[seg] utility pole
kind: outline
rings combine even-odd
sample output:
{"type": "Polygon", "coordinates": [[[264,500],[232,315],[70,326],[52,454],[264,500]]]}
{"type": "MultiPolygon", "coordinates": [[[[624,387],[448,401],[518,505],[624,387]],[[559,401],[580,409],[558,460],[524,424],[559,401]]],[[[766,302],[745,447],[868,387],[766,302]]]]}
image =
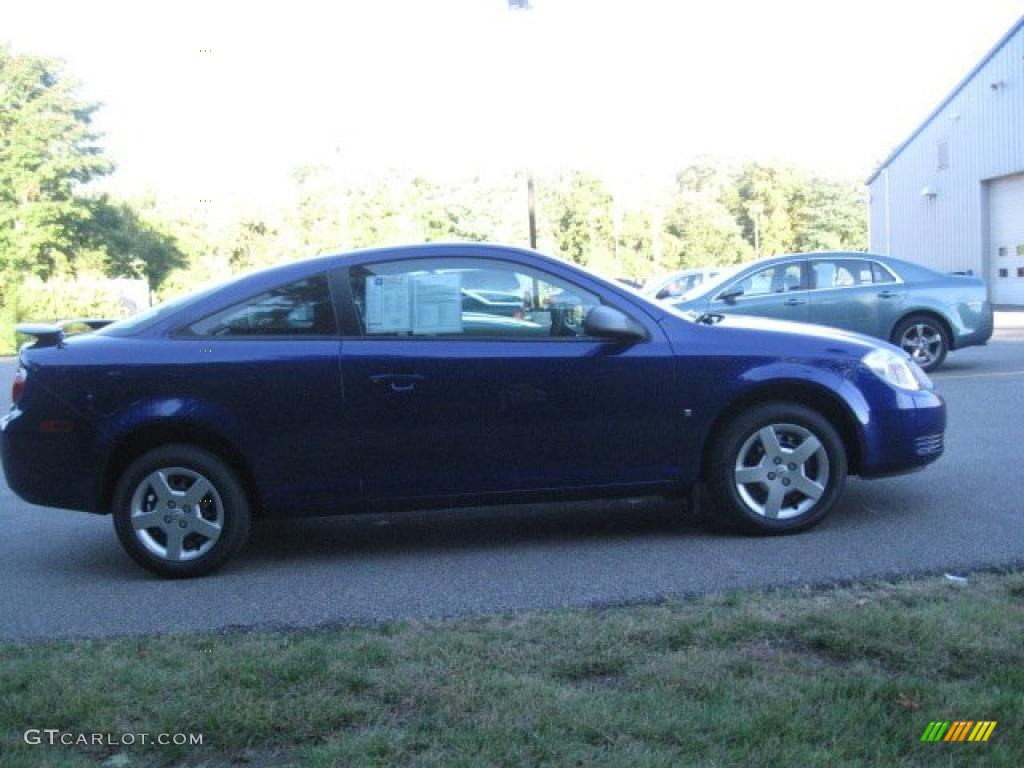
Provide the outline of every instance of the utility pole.
{"type": "MultiPolygon", "coordinates": [[[[526,172],[527,182],[527,197],[528,219],[529,238],[530,248],[536,250],[537,246],[536,213],[535,215],[535,194],[534,179],[532,171],[528,168],[526,172]]],[[[510,12],[527,12],[533,10],[529,0],[507,0],[507,7],[510,12]]]]}
{"type": "Polygon", "coordinates": [[[537,246],[537,238],[535,208],[535,192],[533,175],[531,171],[527,171],[527,193],[528,215],[529,234],[530,248],[536,250],[537,246]]]}
{"type": "Polygon", "coordinates": [[[754,233],[755,259],[761,258],[760,239],[760,219],[764,209],[762,204],[753,202],[748,205],[748,213],[753,217],[754,233]]]}

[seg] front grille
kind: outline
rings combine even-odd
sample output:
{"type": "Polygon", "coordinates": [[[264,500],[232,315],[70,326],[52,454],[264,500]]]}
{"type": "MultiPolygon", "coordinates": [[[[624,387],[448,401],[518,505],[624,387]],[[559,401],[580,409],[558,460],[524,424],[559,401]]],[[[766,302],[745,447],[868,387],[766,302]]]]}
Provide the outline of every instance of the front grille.
{"type": "Polygon", "coordinates": [[[919,456],[928,456],[941,454],[944,449],[944,436],[942,432],[936,434],[928,435],[915,438],[914,443],[914,447],[915,453],[919,456]]]}

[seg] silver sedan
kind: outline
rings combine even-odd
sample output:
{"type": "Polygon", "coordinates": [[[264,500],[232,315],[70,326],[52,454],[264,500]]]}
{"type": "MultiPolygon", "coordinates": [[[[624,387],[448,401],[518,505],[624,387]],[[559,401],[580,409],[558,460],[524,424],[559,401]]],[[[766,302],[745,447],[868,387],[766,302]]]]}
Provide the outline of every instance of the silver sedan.
{"type": "Polygon", "coordinates": [[[939,367],[950,350],[986,343],[993,333],[993,314],[984,282],[976,277],[943,274],[903,260],[858,252],[823,252],[780,256],[746,264],[699,286],[670,304],[679,309],[703,313],[744,314],[825,325],[878,337],[901,347],[926,371],[939,367]]]}

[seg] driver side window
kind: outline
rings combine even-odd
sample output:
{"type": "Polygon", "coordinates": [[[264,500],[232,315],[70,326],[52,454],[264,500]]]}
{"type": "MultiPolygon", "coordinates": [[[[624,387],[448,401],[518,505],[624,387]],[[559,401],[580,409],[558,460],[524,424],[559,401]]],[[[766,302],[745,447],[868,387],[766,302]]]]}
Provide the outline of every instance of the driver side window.
{"type": "Polygon", "coordinates": [[[802,290],[802,267],[800,262],[792,262],[775,265],[753,273],[738,281],[733,288],[742,290],[742,296],[758,296],[802,290]]]}
{"type": "Polygon", "coordinates": [[[488,338],[537,339],[586,337],[582,324],[588,312],[601,303],[597,295],[546,273],[506,262],[454,257],[415,259],[353,266],[349,271],[350,286],[361,336],[370,337],[429,338],[475,337],[488,338]]]}

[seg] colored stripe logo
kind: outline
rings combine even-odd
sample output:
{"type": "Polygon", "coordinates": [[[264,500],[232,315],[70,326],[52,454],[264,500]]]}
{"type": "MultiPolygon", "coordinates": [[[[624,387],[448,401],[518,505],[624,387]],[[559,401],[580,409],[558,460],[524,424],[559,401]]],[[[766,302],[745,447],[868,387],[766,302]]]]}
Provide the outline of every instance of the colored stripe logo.
{"type": "Polygon", "coordinates": [[[921,741],[933,742],[942,741],[974,741],[979,742],[988,741],[998,721],[931,721],[921,736],[921,741]]]}

